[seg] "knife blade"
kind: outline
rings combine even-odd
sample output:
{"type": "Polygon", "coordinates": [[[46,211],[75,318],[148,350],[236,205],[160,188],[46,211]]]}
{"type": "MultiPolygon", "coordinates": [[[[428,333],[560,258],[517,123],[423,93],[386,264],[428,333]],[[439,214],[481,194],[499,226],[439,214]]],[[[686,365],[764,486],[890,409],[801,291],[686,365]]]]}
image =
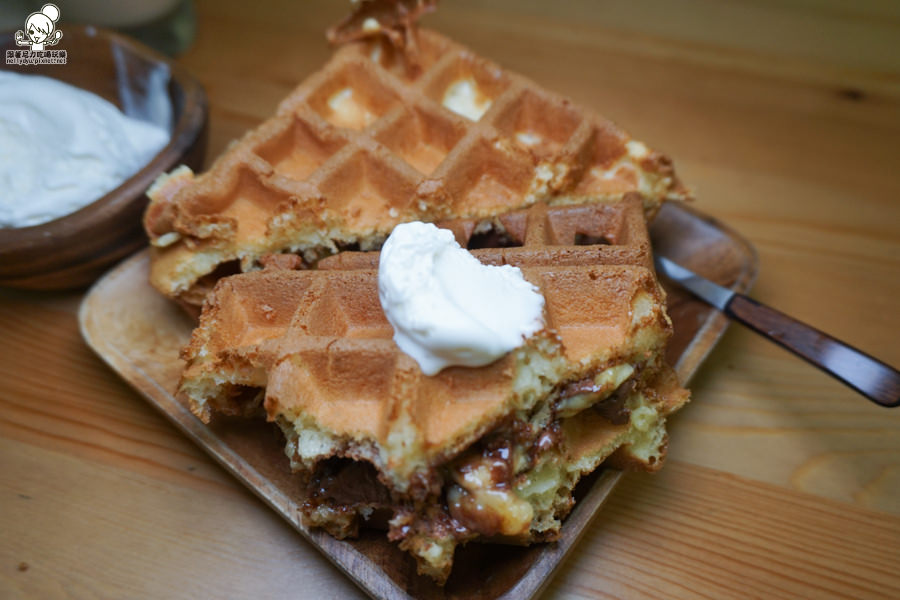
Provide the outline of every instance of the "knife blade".
{"type": "Polygon", "coordinates": [[[900,372],[887,364],[833,337],[772,308],[717,284],[667,258],[657,254],[654,258],[657,271],[721,311],[732,320],[739,322],[773,341],[841,381],[880,406],[893,407],[900,405],[900,372]]]}

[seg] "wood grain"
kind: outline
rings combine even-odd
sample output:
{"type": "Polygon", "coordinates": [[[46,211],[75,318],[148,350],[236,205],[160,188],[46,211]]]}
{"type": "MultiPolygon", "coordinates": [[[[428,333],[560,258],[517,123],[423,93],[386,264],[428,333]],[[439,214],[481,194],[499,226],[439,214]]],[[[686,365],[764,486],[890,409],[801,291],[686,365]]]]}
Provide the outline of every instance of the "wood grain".
{"type": "MultiPolygon", "coordinates": [[[[636,136],[672,155],[681,176],[696,192],[697,206],[747,236],[759,251],[760,273],[751,295],[897,366],[900,362],[900,312],[900,162],[900,7],[893,1],[786,0],[779,2],[684,0],[535,2],[446,0],[427,23],[508,67],[613,118],[636,136]]],[[[671,420],[670,463],[658,476],[627,476],[547,592],[548,597],[582,598],[765,597],[896,597],[900,501],[900,413],[870,405],[835,381],[749,331],[731,328],[692,381],[693,403],[671,420]]],[[[80,295],[0,292],[0,549],[0,598],[362,597],[353,584],[127,387],[80,342],[75,313],[80,295]]],[[[198,34],[193,48],[178,60],[203,83],[210,97],[210,160],[231,140],[268,116],[287,91],[325,61],[328,51],[321,32],[344,12],[344,3],[316,0],[255,3],[197,0],[198,34]]]]}
{"type": "Polygon", "coordinates": [[[888,557],[900,542],[900,520],[830,502],[718,472],[671,461],[657,475],[629,474],[601,512],[584,541],[584,547],[561,573],[552,589],[569,590],[566,577],[582,575],[587,584],[575,589],[574,597],[732,598],[736,597],[895,598],[900,591],[896,573],[888,557]]]}

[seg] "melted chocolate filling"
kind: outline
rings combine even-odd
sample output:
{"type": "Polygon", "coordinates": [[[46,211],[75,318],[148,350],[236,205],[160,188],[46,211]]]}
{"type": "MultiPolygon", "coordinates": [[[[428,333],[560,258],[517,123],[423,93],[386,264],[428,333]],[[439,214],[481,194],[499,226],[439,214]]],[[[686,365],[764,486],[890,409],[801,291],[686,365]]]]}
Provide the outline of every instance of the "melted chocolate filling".
{"type": "Polygon", "coordinates": [[[306,502],[311,508],[324,503],[353,506],[351,505],[391,506],[390,492],[378,479],[376,470],[370,463],[343,458],[330,458],[319,463],[307,484],[308,498],[306,502]]]}
{"type": "MultiPolygon", "coordinates": [[[[323,504],[339,512],[355,512],[362,507],[371,507],[394,515],[388,539],[401,540],[415,533],[438,539],[454,538],[460,541],[469,538],[476,532],[488,536],[494,535],[500,530],[499,516],[484,510],[475,510],[470,505],[449,507],[445,491],[452,484],[449,476],[445,477],[436,469],[412,482],[409,497],[399,502],[392,499],[390,491],[379,479],[376,469],[369,462],[348,458],[331,458],[318,464],[307,484],[308,499],[303,504],[304,511],[310,511],[323,504]]],[[[555,419],[532,439],[529,424],[517,420],[500,427],[501,431],[486,437],[479,443],[478,455],[456,464],[461,475],[488,462],[491,488],[504,491],[512,486],[515,473],[512,462],[514,445],[527,445],[530,461],[534,465],[539,455],[557,448],[561,442],[561,427],[555,419]]],[[[637,377],[633,375],[606,398],[593,405],[589,410],[595,410],[615,425],[627,423],[631,414],[624,404],[636,386],[637,377]]],[[[559,398],[596,391],[596,385],[590,377],[564,386],[559,398]]],[[[464,503],[474,501],[466,492],[462,497],[464,503]]]]}

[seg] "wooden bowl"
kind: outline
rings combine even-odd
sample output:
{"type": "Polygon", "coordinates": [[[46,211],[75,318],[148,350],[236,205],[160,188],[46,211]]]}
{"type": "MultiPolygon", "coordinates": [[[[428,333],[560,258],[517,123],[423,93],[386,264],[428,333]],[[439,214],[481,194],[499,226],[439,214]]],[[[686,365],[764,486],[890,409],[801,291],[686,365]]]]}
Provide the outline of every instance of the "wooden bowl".
{"type": "MultiPolygon", "coordinates": [[[[145,192],[157,176],[183,162],[196,170],[202,166],[207,136],[207,99],[201,85],[183,68],[157,52],[128,37],[98,28],[69,25],[64,28],[64,37],[54,49],[67,50],[67,63],[62,65],[6,65],[4,60],[0,68],[51,77],[92,92],[123,108],[123,96],[130,99],[129,105],[139,104],[147,95],[145,83],[149,73],[156,72],[168,77],[167,96],[172,108],[172,132],[170,141],[145,167],[115,189],[77,211],[43,224],[28,227],[0,229],[0,286],[48,290],[70,289],[88,285],[113,263],[117,262],[147,243],[141,224],[142,215],[148,201],[145,192]]],[[[17,50],[12,32],[0,36],[0,48],[4,57],[9,49],[17,50]]]]}

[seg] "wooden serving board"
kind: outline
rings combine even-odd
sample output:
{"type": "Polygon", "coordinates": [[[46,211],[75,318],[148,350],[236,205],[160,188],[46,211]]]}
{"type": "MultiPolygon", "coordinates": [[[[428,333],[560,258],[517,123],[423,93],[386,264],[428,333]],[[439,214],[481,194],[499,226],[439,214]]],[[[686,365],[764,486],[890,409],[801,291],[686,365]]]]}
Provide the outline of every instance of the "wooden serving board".
{"type": "MultiPolygon", "coordinates": [[[[385,539],[384,532],[366,531],[356,540],[339,541],[321,531],[304,528],[297,509],[303,492],[289,469],[277,427],[263,422],[221,419],[208,426],[200,422],[174,394],[182,367],[179,350],[188,340],[194,324],[179,308],[156,292],[148,284],[149,253],[145,250],[124,261],[98,281],[84,298],[79,315],[82,336],[97,354],[187,435],[254,492],[374,598],[449,599],[453,598],[504,599],[532,598],[542,590],[618,482],[623,473],[605,469],[583,480],[576,490],[577,505],[565,521],[559,542],[523,547],[471,544],[457,551],[453,573],[443,589],[416,574],[414,560],[385,539]]],[[[756,276],[757,262],[754,248],[734,231],[681,203],[665,204],[650,228],[655,249],[724,286],[746,292],[756,276]]],[[[686,383],[726,329],[728,320],[715,310],[663,281],[675,330],[667,356],[686,383]]]]}

